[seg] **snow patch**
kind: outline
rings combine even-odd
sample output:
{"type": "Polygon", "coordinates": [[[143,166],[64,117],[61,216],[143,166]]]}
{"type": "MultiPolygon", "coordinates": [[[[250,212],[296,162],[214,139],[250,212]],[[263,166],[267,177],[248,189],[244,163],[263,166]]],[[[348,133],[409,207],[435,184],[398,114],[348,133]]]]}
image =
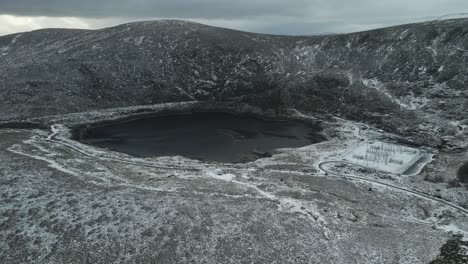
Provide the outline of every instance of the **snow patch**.
{"type": "Polygon", "coordinates": [[[55,124],[57,125],[52,125],[51,128],[52,133],[46,138],[49,140],[51,140],[58,134],[65,129],[64,128],[64,127],[60,125],[55,124]]]}
{"type": "Polygon", "coordinates": [[[408,35],[409,29],[404,30],[401,34],[400,33],[399,39],[402,40],[408,35]]]}
{"type": "Polygon", "coordinates": [[[438,54],[438,53],[437,49],[431,46],[429,46],[425,48],[428,49],[430,51],[431,51],[433,59],[435,60],[433,61],[436,61],[436,57],[438,54]]]}
{"type": "Polygon", "coordinates": [[[327,226],[327,222],[316,207],[315,205],[308,201],[298,200],[290,198],[281,198],[280,201],[280,211],[299,214],[304,216],[316,224],[323,232],[325,239],[329,240],[332,234],[330,230],[325,226],[327,226]]]}
{"type": "Polygon", "coordinates": [[[464,241],[468,241],[468,232],[462,229],[452,222],[453,223],[451,223],[447,225],[439,225],[438,228],[445,231],[449,233],[462,235],[463,236],[462,239],[464,241]]]}
{"type": "Polygon", "coordinates": [[[211,177],[215,179],[221,180],[224,181],[233,181],[235,179],[235,175],[227,173],[225,174],[219,172],[211,171],[206,171],[206,174],[211,177]]]}
{"type": "Polygon", "coordinates": [[[17,35],[13,38],[11,42],[8,46],[3,46],[5,47],[0,48],[0,51],[3,53],[0,55],[7,55],[8,53],[7,51],[9,50],[11,46],[15,44],[17,42],[18,38],[22,36],[22,34],[19,34],[17,35]]]}
{"type": "Polygon", "coordinates": [[[140,46],[143,42],[145,38],[145,36],[142,36],[135,38],[134,43],[136,46],[140,46]]]}
{"type": "Polygon", "coordinates": [[[207,169],[206,171],[205,169],[205,174],[210,177],[215,179],[233,183],[247,187],[255,190],[261,195],[270,200],[272,200],[277,201],[279,199],[277,197],[273,195],[258,188],[255,184],[251,183],[248,183],[235,180],[235,175],[227,173],[226,174],[222,173],[222,171],[218,169],[207,169]]]}
{"type": "MultiPolygon", "coordinates": [[[[388,98],[393,102],[399,105],[403,108],[410,110],[415,110],[423,107],[427,105],[430,100],[426,98],[422,97],[416,97],[411,90],[410,95],[399,98],[389,93],[385,88],[384,84],[376,79],[362,79],[362,83],[366,86],[370,88],[374,89],[380,92],[388,98]]],[[[419,69],[424,73],[427,69],[424,67],[419,69]]]]}

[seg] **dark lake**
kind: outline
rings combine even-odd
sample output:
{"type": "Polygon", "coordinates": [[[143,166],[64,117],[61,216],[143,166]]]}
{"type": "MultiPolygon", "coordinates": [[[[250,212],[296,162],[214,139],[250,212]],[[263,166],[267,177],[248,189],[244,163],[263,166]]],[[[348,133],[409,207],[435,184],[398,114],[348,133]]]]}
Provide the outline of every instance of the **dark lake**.
{"type": "Polygon", "coordinates": [[[74,132],[76,138],[84,143],[141,157],[164,156],[178,155],[201,160],[232,163],[249,161],[268,156],[271,151],[280,148],[295,148],[323,141],[323,136],[317,134],[317,128],[303,123],[291,121],[278,121],[264,120],[250,116],[208,112],[195,113],[165,116],[150,117],[78,130],[74,132]]]}

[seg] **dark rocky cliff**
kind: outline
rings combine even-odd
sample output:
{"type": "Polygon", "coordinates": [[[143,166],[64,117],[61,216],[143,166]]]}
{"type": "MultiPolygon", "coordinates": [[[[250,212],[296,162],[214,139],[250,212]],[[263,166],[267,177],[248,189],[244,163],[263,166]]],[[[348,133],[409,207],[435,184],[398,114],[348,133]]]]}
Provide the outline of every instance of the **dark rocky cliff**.
{"type": "Polygon", "coordinates": [[[308,37],[273,36],[249,33],[178,21],[163,21],[134,23],[96,31],[51,29],[0,37],[0,119],[5,120],[106,108],[191,100],[241,102],[276,111],[285,111],[291,108],[314,113],[319,116],[335,115],[376,124],[388,130],[408,135],[438,135],[438,138],[459,133],[468,122],[468,78],[467,74],[468,42],[468,18],[406,25],[352,34],[308,37]]]}

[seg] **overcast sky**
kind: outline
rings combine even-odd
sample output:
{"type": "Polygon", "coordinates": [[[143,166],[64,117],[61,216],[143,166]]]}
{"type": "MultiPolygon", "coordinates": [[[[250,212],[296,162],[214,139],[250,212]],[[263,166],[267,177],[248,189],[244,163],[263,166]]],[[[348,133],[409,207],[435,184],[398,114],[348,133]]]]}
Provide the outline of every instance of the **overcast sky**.
{"type": "Polygon", "coordinates": [[[0,35],[26,31],[42,28],[80,28],[93,29],[112,26],[133,21],[159,19],[180,19],[193,21],[211,25],[262,33],[285,34],[300,34],[339,33],[359,31],[386,26],[433,19],[448,14],[468,13],[468,0],[0,0],[0,35]]]}

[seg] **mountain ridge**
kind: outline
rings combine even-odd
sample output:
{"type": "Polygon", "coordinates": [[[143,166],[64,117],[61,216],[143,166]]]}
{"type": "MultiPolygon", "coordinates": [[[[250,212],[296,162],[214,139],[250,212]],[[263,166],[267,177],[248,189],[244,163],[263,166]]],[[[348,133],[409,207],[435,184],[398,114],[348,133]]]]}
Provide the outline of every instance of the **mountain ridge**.
{"type": "Polygon", "coordinates": [[[292,108],[322,116],[334,115],[375,124],[391,132],[409,135],[428,134],[427,143],[436,137],[439,144],[443,136],[463,134],[468,108],[467,78],[468,36],[468,19],[452,19],[403,25],[355,33],[319,36],[287,36],[259,34],[208,26],[197,23],[174,20],[135,22],[99,30],[48,29],[0,37],[0,119],[8,120],[109,108],[183,101],[220,101],[245,103],[270,111],[285,111],[292,108]]]}

